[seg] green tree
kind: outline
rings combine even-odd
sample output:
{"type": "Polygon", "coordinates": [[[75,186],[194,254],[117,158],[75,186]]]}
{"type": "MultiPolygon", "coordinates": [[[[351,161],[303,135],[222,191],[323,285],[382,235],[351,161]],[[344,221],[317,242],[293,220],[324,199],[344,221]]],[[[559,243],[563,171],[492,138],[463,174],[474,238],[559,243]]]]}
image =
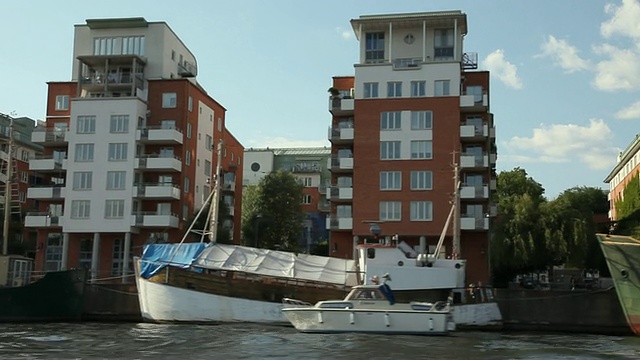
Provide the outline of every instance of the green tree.
{"type": "MultiPolygon", "coordinates": [[[[217,227],[217,231],[216,242],[224,244],[231,244],[231,236],[230,229],[225,226],[225,220],[230,218],[230,213],[229,206],[223,201],[219,201],[217,227]]],[[[190,223],[195,222],[192,230],[201,230],[210,227],[207,223],[207,214],[210,212],[210,203],[206,205],[199,218],[195,219],[195,214],[190,223]]],[[[201,234],[192,232],[191,236],[194,240],[199,241],[201,237],[201,234]]],[[[208,238],[204,240],[208,242],[208,238]]]]}
{"type": "Polygon", "coordinates": [[[247,210],[243,209],[243,240],[245,244],[270,249],[278,249],[290,251],[298,251],[299,247],[298,243],[302,234],[302,223],[304,219],[304,214],[302,207],[303,186],[295,176],[289,172],[282,170],[277,170],[266,175],[257,186],[256,193],[250,195],[255,202],[255,206],[247,205],[247,210]]]}

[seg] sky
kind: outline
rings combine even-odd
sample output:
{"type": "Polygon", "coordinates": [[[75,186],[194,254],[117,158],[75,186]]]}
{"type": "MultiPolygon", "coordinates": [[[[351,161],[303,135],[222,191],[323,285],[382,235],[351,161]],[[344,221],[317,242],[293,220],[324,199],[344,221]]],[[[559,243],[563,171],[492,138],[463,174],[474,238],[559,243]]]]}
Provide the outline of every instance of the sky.
{"type": "Polygon", "coordinates": [[[615,165],[617,155],[627,147],[639,132],[640,100],[640,0],[538,0],[534,1],[504,0],[408,0],[398,1],[366,0],[314,1],[284,0],[167,1],[163,0],[112,1],[105,2],[32,0],[0,3],[0,69],[5,69],[0,81],[0,113],[45,120],[47,81],[69,81],[71,77],[73,34],[74,24],[84,24],[86,19],[142,16],[149,21],[165,21],[195,55],[198,63],[198,81],[212,97],[226,107],[226,126],[246,148],[328,146],[327,131],[331,121],[327,98],[333,76],[353,75],[359,47],[349,21],[362,15],[457,10],[466,13],[469,31],[464,40],[464,51],[478,53],[479,70],[490,70],[490,110],[494,115],[498,151],[497,172],[522,168],[546,189],[545,196],[550,200],[576,185],[609,189],[603,181],[615,165]]]}

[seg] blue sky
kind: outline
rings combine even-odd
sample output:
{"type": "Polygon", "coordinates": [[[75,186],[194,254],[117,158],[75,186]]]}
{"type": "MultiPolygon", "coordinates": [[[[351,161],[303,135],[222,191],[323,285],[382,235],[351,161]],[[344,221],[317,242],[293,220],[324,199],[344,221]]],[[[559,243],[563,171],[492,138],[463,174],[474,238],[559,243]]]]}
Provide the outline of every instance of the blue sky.
{"type": "Polygon", "coordinates": [[[32,0],[0,3],[0,66],[4,71],[0,85],[0,112],[40,119],[45,118],[46,81],[70,81],[73,35],[73,26],[91,18],[144,16],[148,21],[166,21],[198,59],[198,82],[227,109],[227,126],[245,147],[329,146],[326,133],[331,120],[326,100],[333,75],[353,75],[353,64],[357,61],[358,47],[348,20],[366,14],[458,10],[467,13],[469,29],[464,45],[467,52],[477,52],[481,69],[492,71],[490,107],[495,119],[498,148],[498,171],[522,167],[546,189],[546,195],[549,199],[574,186],[607,187],[603,180],[615,164],[617,155],[637,136],[640,112],[640,0],[585,1],[577,0],[497,1],[414,0],[394,1],[303,1],[287,0],[179,1],[151,0],[95,2],[32,0]]]}

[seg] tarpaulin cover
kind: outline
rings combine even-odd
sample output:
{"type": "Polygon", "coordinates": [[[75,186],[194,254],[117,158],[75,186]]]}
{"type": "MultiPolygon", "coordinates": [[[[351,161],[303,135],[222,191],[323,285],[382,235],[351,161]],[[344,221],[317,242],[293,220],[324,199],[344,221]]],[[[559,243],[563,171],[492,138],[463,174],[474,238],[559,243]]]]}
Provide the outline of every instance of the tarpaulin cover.
{"type": "Polygon", "coordinates": [[[206,247],[206,243],[190,243],[176,244],[173,243],[169,244],[151,244],[145,245],[141,259],[141,264],[140,275],[144,278],[148,278],[152,276],[168,265],[184,268],[188,268],[192,264],[194,260],[206,247]]]}

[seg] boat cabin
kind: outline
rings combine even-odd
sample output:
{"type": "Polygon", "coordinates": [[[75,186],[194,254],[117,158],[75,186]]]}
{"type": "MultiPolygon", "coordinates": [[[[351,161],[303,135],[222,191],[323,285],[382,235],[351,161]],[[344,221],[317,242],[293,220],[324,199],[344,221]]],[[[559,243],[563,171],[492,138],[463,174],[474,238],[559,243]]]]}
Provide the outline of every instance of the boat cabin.
{"type": "Polygon", "coordinates": [[[391,288],[386,284],[380,285],[365,285],[357,286],[353,287],[349,294],[345,297],[345,301],[361,300],[372,301],[388,301],[392,305],[396,302],[392,292],[391,288]]]}

